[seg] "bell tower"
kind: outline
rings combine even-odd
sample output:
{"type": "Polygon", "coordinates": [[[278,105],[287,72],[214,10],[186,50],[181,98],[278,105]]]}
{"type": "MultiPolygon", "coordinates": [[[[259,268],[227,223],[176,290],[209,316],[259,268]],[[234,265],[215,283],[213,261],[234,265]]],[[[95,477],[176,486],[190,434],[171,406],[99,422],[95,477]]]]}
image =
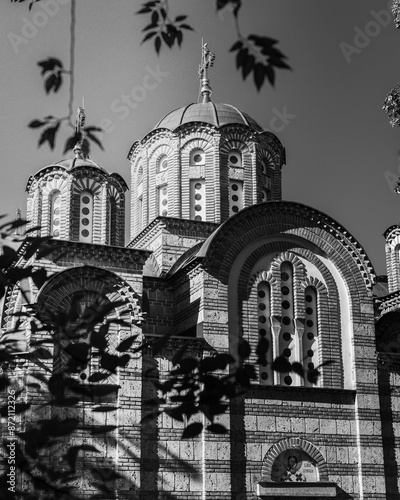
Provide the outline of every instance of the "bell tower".
{"type": "Polygon", "coordinates": [[[156,217],[170,217],[219,224],[246,207],[265,201],[278,201],[282,200],[281,183],[281,170],[285,160],[285,150],[279,140],[272,132],[266,131],[251,117],[232,105],[211,102],[212,90],[207,70],[214,64],[215,56],[204,43],[199,71],[200,85],[199,102],[186,105],[169,113],[141,140],[132,145],[129,155],[131,166],[131,238],[136,238],[156,217]]]}
{"type": "Polygon", "coordinates": [[[107,244],[118,246],[125,246],[125,193],[128,188],[123,178],[117,173],[110,174],[103,168],[89,158],[85,150],[84,129],[85,116],[83,108],[79,107],[76,122],[76,134],[81,137],[74,149],[74,158],[61,161],[43,168],[29,178],[26,189],[28,193],[27,218],[30,222],[29,227],[39,227],[37,234],[41,236],[52,236],[59,239],[89,243],[107,244]]]}

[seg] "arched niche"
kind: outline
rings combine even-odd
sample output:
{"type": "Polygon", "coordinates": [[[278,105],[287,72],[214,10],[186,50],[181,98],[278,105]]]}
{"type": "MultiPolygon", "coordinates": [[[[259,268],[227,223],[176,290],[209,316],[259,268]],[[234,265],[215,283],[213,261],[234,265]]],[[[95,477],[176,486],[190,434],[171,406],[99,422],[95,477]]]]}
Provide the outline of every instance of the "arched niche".
{"type": "Polygon", "coordinates": [[[328,467],[325,460],[319,450],[311,443],[301,438],[288,438],[275,443],[268,451],[263,460],[262,473],[262,479],[265,481],[271,481],[275,482],[286,481],[283,477],[287,471],[289,457],[295,456],[300,467],[298,469],[307,482],[316,482],[320,481],[324,482],[328,482],[328,467]]]}

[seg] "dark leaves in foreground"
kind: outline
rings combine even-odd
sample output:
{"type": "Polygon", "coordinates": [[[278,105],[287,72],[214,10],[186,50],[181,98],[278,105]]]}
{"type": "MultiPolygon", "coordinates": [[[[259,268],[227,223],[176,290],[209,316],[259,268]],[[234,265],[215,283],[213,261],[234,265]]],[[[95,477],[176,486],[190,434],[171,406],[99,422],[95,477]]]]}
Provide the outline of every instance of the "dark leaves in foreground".
{"type": "MultiPolygon", "coordinates": [[[[238,360],[226,353],[206,356],[201,360],[185,355],[185,349],[180,350],[174,357],[175,366],[169,373],[165,382],[153,382],[163,397],[146,401],[147,405],[154,407],[154,411],[146,415],[145,419],[154,418],[163,412],[172,418],[185,424],[182,439],[188,439],[196,437],[204,430],[218,434],[224,434],[228,432],[225,426],[215,420],[217,416],[226,413],[229,401],[244,394],[258,378],[256,367],[255,363],[246,362],[252,355],[252,348],[247,340],[241,339],[238,345],[238,360]],[[192,416],[203,415],[210,421],[209,425],[204,426],[199,422],[191,422],[192,416]]],[[[294,373],[314,384],[318,381],[321,374],[321,368],[332,362],[325,362],[312,370],[308,370],[299,362],[290,363],[286,356],[281,355],[272,362],[272,370],[281,373],[294,373]]],[[[257,364],[265,364],[270,346],[269,342],[261,338],[256,348],[257,364]]]]}
{"type": "Polygon", "coordinates": [[[236,64],[237,68],[242,70],[243,79],[246,79],[249,74],[253,73],[254,82],[259,91],[262,87],[266,78],[273,87],[275,83],[275,68],[286,69],[291,69],[289,65],[285,62],[286,56],[274,46],[279,42],[271,38],[254,35],[250,35],[247,38],[243,38],[235,43],[230,50],[232,52],[237,52],[236,59],[236,64]]]}
{"type": "Polygon", "coordinates": [[[142,31],[146,33],[142,41],[142,43],[151,39],[154,39],[155,49],[158,55],[163,43],[170,48],[172,48],[176,42],[180,47],[183,39],[183,30],[194,30],[191,26],[186,23],[187,15],[179,15],[173,21],[168,15],[166,8],[166,4],[160,0],[155,0],[153,1],[145,2],[137,13],[138,14],[150,14],[150,22],[142,31]]]}
{"type": "Polygon", "coordinates": [[[46,94],[50,93],[52,91],[56,93],[60,88],[63,82],[62,74],[64,71],[63,62],[56,58],[50,57],[48,59],[40,61],[36,64],[41,67],[41,75],[45,78],[44,82],[46,94]]]}

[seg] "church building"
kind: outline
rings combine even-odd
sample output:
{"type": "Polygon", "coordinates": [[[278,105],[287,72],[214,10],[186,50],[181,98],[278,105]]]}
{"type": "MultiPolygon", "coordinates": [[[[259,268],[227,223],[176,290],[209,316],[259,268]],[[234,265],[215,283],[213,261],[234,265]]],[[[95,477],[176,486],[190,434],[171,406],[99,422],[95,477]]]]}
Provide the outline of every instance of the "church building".
{"type": "MultiPolygon", "coordinates": [[[[29,177],[27,184],[27,218],[39,237],[50,236],[43,259],[22,261],[18,265],[45,266],[50,278],[39,289],[31,279],[25,296],[19,287],[8,287],[0,320],[3,333],[17,325],[16,313],[27,307],[27,299],[41,320],[49,320],[75,304],[82,313],[97,305],[118,304],[113,313],[118,320],[108,331],[111,354],[118,354],[119,343],[133,334],[138,336],[129,353],[129,361],[103,380],[91,381],[91,373],[99,369],[96,354],[78,376],[81,386],[102,385],[107,388],[103,402],[110,411],[95,411],[99,402],[89,398],[75,407],[46,405],[29,384],[38,374],[49,376],[61,373],[69,360],[62,348],[69,340],[47,345],[53,356],[38,363],[28,358],[15,369],[15,378],[24,386],[33,405],[22,415],[20,425],[57,417],[61,419],[74,414],[82,423],[67,443],[48,448],[46,458],[65,469],[65,455],[72,441],[96,447],[101,453],[88,450],[78,458],[79,477],[74,483],[83,499],[95,494],[90,481],[94,467],[104,475],[113,468],[120,476],[107,482],[118,499],[147,500],[247,500],[287,498],[390,500],[400,499],[400,226],[391,226],[385,233],[389,289],[385,288],[357,239],[329,215],[307,205],[282,200],[282,170],[285,165],[285,149],[278,138],[232,104],[214,103],[207,71],[211,61],[205,48],[201,70],[201,102],[187,104],[166,114],[145,136],[130,146],[130,238],[125,245],[125,198],[128,186],[120,174],[110,173],[87,156],[78,142],[73,157],[44,167],[29,177]],[[181,440],[184,424],[162,411],[154,420],[141,421],[150,409],[145,401],[158,396],[157,385],[173,367],[172,357],[186,343],[189,354],[200,358],[222,351],[236,356],[239,339],[246,339],[252,347],[251,360],[259,377],[246,392],[233,400],[219,421],[230,430],[225,435],[204,431],[197,437],[181,440]],[[321,376],[314,383],[296,373],[271,370],[272,360],[282,355],[291,363],[299,360],[308,371],[320,367],[321,376]],[[158,353],[137,349],[138,343],[155,341],[166,334],[169,339],[158,353]],[[258,365],[255,351],[260,337],[269,340],[268,361],[258,365]],[[92,432],[102,426],[112,426],[107,434],[92,432]]],[[[20,343],[21,351],[30,351],[35,341],[45,338],[43,333],[27,329],[20,343]]]]}

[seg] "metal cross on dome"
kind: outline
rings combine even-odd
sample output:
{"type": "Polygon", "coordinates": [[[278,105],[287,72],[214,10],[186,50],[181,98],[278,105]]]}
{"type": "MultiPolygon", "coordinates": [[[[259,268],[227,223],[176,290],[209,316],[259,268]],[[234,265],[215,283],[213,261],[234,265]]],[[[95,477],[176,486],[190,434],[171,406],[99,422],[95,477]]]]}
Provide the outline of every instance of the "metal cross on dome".
{"type": "Polygon", "coordinates": [[[210,98],[212,91],[209,80],[207,74],[207,69],[212,66],[213,66],[215,58],[215,54],[209,50],[207,43],[202,43],[202,49],[201,64],[199,65],[198,76],[201,81],[201,88],[200,92],[203,97],[202,101],[203,103],[210,102],[210,98]]]}

